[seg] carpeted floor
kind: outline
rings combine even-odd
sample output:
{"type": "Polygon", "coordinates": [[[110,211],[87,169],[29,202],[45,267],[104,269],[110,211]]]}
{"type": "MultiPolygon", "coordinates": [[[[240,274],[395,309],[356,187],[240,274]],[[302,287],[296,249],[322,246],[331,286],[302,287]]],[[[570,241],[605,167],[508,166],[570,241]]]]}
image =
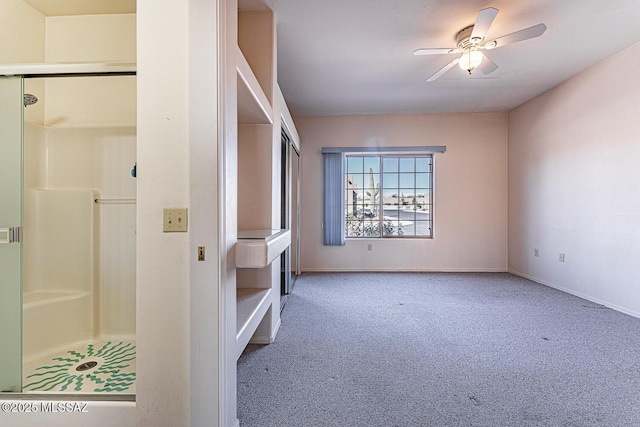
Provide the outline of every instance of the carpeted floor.
{"type": "Polygon", "coordinates": [[[509,274],[395,273],[319,273],[300,276],[283,312],[282,326],[274,344],[266,346],[250,345],[238,361],[238,414],[241,427],[382,426],[640,426],[640,320],[602,306],[509,274]]]}

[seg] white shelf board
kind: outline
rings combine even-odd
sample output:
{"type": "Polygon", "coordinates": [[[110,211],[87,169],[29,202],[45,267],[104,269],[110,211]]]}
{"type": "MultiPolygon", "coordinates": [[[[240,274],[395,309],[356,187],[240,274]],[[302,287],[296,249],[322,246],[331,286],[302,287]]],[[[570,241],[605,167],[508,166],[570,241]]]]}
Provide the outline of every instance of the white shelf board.
{"type": "Polygon", "coordinates": [[[265,289],[255,288],[238,288],[236,291],[237,309],[236,356],[236,358],[239,358],[264,317],[271,303],[270,293],[272,288],[265,289]]]}
{"type": "Polygon", "coordinates": [[[238,96],[238,124],[273,124],[273,109],[258,81],[241,51],[237,48],[236,56],[237,58],[238,96]]]}
{"type": "Polygon", "coordinates": [[[291,234],[290,230],[282,229],[284,230],[247,230],[238,232],[238,240],[236,246],[236,267],[245,268],[262,268],[267,266],[291,244],[291,234]]]}

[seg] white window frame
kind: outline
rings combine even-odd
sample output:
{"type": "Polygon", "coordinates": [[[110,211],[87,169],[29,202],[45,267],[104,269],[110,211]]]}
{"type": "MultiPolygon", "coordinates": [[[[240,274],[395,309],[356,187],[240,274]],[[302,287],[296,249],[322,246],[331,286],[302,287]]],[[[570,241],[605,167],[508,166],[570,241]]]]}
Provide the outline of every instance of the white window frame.
{"type": "MultiPolygon", "coordinates": [[[[345,207],[343,215],[344,233],[346,239],[434,239],[434,183],[435,157],[433,153],[415,152],[358,152],[345,152],[344,181],[344,189],[345,207]],[[403,234],[404,228],[401,218],[401,209],[398,203],[398,221],[385,220],[384,212],[385,202],[384,193],[385,189],[384,180],[384,160],[389,158],[409,158],[413,159],[420,158],[428,158],[430,167],[428,173],[428,180],[427,187],[418,187],[416,181],[416,174],[423,174],[414,168],[413,172],[403,172],[399,169],[391,173],[398,173],[398,180],[401,173],[412,173],[414,177],[414,188],[406,188],[413,191],[413,219],[405,222],[412,224],[415,230],[412,235],[403,234]],[[356,212],[350,215],[363,215],[359,221],[349,219],[349,181],[350,173],[348,165],[349,158],[374,157],[379,159],[379,172],[375,174],[379,176],[378,198],[377,203],[378,221],[366,220],[365,204],[350,204],[356,212]],[[428,219],[424,220],[416,220],[416,216],[426,212],[418,212],[416,201],[417,193],[421,188],[430,191],[426,202],[428,219]],[[428,226],[429,234],[416,235],[418,223],[424,223],[428,226]],[[367,234],[367,226],[377,230],[378,235],[367,234]],[[384,233],[390,229],[393,230],[394,234],[384,233]],[[350,229],[349,224],[356,224],[361,223],[350,229]],[[358,212],[358,206],[362,206],[362,212],[358,212]],[[360,231],[363,235],[357,235],[360,231]]],[[[355,191],[362,192],[364,198],[364,193],[370,194],[372,189],[366,190],[363,184],[363,188],[355,191]]],[[[362,166],[363,183],[366,178],[367,172],[362,166]]],[[[398,191],[403,190],[398,183],[398,191]]],[[[396,197],[400,196],[399,192],[396,197]]]]}
{"type": "MultiPolygon", "coordinates": [[[[409,146],[375,147],[368,146],[352,147],[342,147],[331,146],[322,148],[324,174],[323,175],[323,219],[322,223],[323,233],[323,245],[328,246],[345,246],[345,213],[344,204],[345,200],[344,185],[345,176],[344,171],[344,157],[346,153],[395,153],[418,154],[427,153],[433,155],[446,152],[446,146],[409,146]]],[[[432,164],[432,188],[435,183],[435,155],[432,164]]],[[[432,223],[435,223],[435,213],[433,213],[432,223]]],[[[431,239],[435,238],[432,227],[431,239]]],[[[435,197],[435,192],[432,192],[432,197],[435,197]]]]}

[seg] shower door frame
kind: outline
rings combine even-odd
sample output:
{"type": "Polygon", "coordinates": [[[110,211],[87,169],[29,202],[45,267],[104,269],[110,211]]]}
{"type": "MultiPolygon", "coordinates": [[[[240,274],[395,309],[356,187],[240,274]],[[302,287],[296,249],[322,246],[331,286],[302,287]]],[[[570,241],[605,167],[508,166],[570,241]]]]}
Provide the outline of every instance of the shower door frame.
{"type": "MultiPolygon", "coordinates": [[[[136,64],[131,62],[113,62],[109,63],[77,63],[55,64],[26,64],[0,65],[0,79],[9,78],[19,78],[22,95],[24,91],[23,80],[29,78],[76,77],[114,76],[136,76],[136,64]]],[[[20,292],[18,313],[20,318],[19,339],[18,349],[13,349],[13,358],[19,355],[19,384],[20,391],[6,391],[0,390],[0,400],[6,399],[19,400],[25,399],[34,400],[76,400],[80,399],[90,401],[135,401],[135,393],[94,394],[22,392],[22,333],[22,277],[23,273],[22,250],[22,243],[15,242],[8,245],[19,243],[19,263],[19,292],[20,292]]],[[[23,217],[23,202],[22,192],[24,167],[23,162],[23,135],[24,117],[22,112],[23,104],[20,103],[20,164],[19,168],[20,174],[20,213],[19,224],[9,224],[10,227],[22,227],[23,217]]],[[[5,227],[5,224],[0,224],[0,227],[5,227]]]]}
{"type": "Polygon", "coordinates": [[[22,390],[22,280],[23,273],[21,232],[23,213],[23,81],[20,76],[1,76],[0,81],[0,110],[1,134],[2,167],[0,167],[0,186],[3,196],[0,214],[0,336],[1,343],[0,350],[0,392],[14,393],[22,390]]]}

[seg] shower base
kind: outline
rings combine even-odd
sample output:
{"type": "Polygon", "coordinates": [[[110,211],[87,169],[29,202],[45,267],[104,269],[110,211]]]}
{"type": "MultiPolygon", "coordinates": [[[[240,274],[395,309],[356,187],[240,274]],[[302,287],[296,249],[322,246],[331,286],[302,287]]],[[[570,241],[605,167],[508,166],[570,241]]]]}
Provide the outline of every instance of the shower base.
{"type": "Polygon", "coordinates": [[[71,345],[69,349],[45,356],[29,362],[25,363],[23,370],[23,392],[60,392],[83,393],[135,393],[136,365],[136,342],[129,340],[105,339],[71,345]]]}

